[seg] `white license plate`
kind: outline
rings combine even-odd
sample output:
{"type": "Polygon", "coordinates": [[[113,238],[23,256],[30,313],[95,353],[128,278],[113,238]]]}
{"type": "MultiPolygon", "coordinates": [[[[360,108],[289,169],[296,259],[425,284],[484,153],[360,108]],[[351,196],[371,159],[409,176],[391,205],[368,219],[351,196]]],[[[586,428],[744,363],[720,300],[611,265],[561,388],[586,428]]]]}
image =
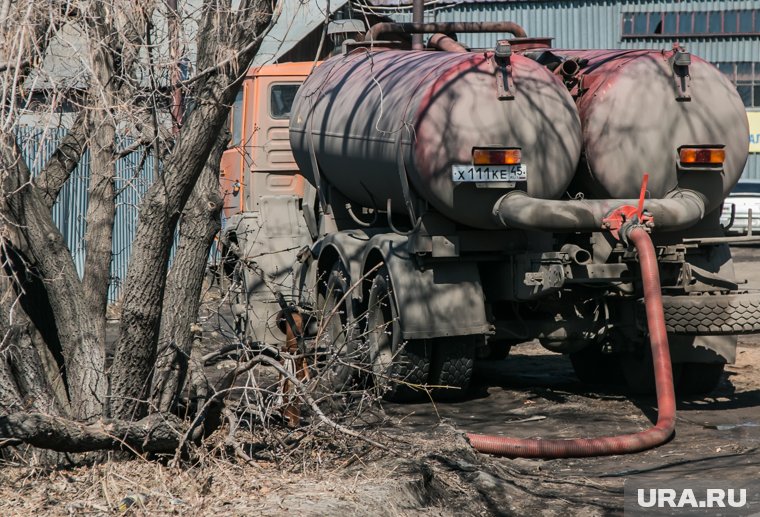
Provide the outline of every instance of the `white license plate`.
{"type": "Polygon", "coordinates": [[[519,165],[452,165],[452,178],[455,183],[469,183],[506,182],[527,181],[527,166],[523,164],[519,165]]]}

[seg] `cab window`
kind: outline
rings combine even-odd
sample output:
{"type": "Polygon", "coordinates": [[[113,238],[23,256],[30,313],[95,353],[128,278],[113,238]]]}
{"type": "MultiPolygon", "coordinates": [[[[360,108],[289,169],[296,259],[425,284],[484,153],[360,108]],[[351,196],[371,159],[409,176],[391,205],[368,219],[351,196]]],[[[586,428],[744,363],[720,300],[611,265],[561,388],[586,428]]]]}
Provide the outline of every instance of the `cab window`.
{"type": "Polygon", "coordinates": [[[242,144],[243,122],[243,104],[244,94],[242,86],[232,107],[230,115],[230,124],[231,140],[229,146],[232,147],[240,146],[242,144]]]}
{"type": "Polygon", "coordinates": [[[270,114],[273,119],[287,119],[290,114],[295,96],[300,85],[299,83],[291,83],[289,84],[273,84],[270,88],[270,114]]]}

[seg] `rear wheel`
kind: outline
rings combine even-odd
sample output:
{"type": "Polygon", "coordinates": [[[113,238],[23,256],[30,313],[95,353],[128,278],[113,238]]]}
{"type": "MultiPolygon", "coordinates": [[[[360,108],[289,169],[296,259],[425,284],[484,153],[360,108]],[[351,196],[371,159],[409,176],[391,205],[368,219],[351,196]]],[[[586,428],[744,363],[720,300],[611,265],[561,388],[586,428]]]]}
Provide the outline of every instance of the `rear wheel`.
{"type": "Polygon", "coordinates": [[[433,388],[433,397],[442,400],[452,400],[461,398],[466,395],[473,376],[475,355],[475,336],[464,336],[461,337],[437,338],[432,344],[433,361],[431,366],[430,385],[443,387],[439,388],[433,388]]]}
{"type": "Polygon", "coordinates": [[[595,345],[590,345],[577,352],[570,353],[569,357],[576,375],[581,382],[594,385],[615,385],[623,382],[621,369],[617,357],[611,354],[604,354],[599,347],[595,345]]]}
{"type": "MultiPolygon", "coordinates": [[[[672,364],[672,372],[675,391],[677,395],[705,395],[715,390],[720,383],[724,369],[725,363],[678,362],[672,364]]],[[[637,355],[627,354],[620,356],[620,361],[628,392],[633,394],[650,395],[656,394],[654,368],[650,350],[637,355]]]]}
{"type": "Polygon", "coordinates": [[[430,369],[430,346],[423,340],[403,341],[398,320],[398,314],[387,268],[383,266],[378,271],[372,282],[368,297],[367,320],[367,336],[371,368],[374,383],[386,400],[397,402],[411,402],[424,399],[426,395],[424,387],[427,383],[430,369]]]}
{"type": "Polygon", "coordinates": [[[357,367],[362,363],[358,341],[359,331],[355,317],[353,298],[348,291],[351,285],[349,274],[341,263],[337,262],[322,280],[317,296],[317,308],[320,314],[318,335],[319,339],[318,347],[319,351],[317,363],[314,368],[320,372],[320,379],[324,387],[332,391],[341,391],[349,388],[357,378],[357,367]]]}

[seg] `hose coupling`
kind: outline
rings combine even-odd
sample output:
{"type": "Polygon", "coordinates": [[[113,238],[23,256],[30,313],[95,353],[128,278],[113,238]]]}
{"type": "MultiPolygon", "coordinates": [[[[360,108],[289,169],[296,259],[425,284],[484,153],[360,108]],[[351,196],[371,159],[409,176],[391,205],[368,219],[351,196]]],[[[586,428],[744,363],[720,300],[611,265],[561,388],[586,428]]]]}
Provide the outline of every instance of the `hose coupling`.
{"type": "Polygon", "coordinates": [[[611,211],[603,220],[603,229],[608,230],[616,240],[624,242],[627,245],[629,241],[628,236],[634,228],[642,228],[649,233],[654,226],[654,218],[649,212],[633,205],[623,205],[611,211]]]}

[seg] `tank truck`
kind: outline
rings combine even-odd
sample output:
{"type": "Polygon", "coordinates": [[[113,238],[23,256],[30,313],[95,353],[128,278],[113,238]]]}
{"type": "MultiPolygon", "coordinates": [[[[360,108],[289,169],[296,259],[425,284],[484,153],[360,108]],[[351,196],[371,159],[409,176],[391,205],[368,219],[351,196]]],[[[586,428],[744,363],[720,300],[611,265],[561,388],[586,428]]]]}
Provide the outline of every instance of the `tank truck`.
{"type": "Polygon", "coordinates": [[[437,386],[432,395],[444,398],[463,393],[471,381],[475,359],[503,360],[515,344],[536,339],[550,351],[568,355],[580,380],[598,385],[623,380],[631,392],[653,392],[655,384],[639,249],[631,243],[633,226],[652,240],[676,393],[707,393],[717,385],[726,363],[734,362],[738,334],[760,332],[760,293],[745,289],[734,273],[729,245],[751,237],[727,236],[719,221],[723,201],[739,179],[748,155],[748,124],[743,104],[732,83],[712,65],[680,47],[651,50],[569,50],[552,48],[550,39],[530,38],[515,23],[380,23],[343,45],[340,52],[315,66],[310,62],[252,68],[232,118],[235,137],[223,160],[223,177],[236,196],[223,232],[226,274],[232,279],[238,332],[249,342],[276,344],[284,340],[283,323],[277,319],[283,299],[314,319],[304,343],[335,390],[371,378],[389,400],[409,401],[427,397],[421,386],[437,386]],[[468,49],[455,39],[458,32],[512,33],[487,49],[468,49]],[[428,34],[428,45],[410,44],[410,34],[428,34]]]}

